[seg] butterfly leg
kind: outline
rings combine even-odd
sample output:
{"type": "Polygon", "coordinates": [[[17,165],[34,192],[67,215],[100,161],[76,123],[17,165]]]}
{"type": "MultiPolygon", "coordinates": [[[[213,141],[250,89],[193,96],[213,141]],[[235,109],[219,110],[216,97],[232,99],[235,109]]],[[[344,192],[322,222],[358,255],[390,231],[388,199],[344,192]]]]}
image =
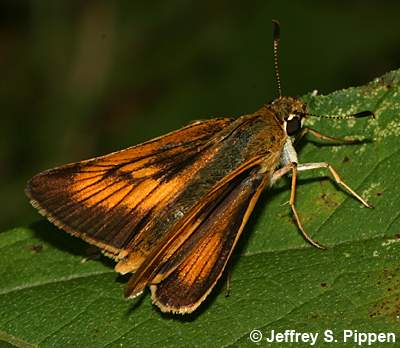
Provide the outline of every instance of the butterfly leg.
{"type": "Polygon", "coordinates": [[[365,206],[368,208],[372,208],[373,207],[369,204],[343,181],[337,172],[329,163],[323,162],[320,162],[316,163],[310,163],[300,164],[296,167],[298,171],[303,171],[315,169],[328,169],[332,175],[337,184],[341,185],[344,188],[353,196],[357,199],[365,206]]]}
{"type": "Polygon", "coordinates": [[[312,238],[305,230],[295,207],[295,196],[297,184],[297,176],[298,166],[296,162],[291,162],[285,166],[275,171],[272,177],[271,182],[272,183],[276,182],[279,178],[290,172],[292,173],[291,187],[291,191],[289,203],[297,226],[301,232],[304,238],[312,245],[320,249],[325,249],[327,248],[314,240],[312,238]]]}
{"type": "Polygon", "coordinates": [[[229,269],[226,275],[225,293],[225,297],[229,297],[231,292],[231,276],[232,274],[230,269],[229,269]]]}
{"type": "Polygon", "coordinates": [[[295,196],[297,184],[297,179],[298,165],[293,163],[292,170],[291,191],[289,203],[294,217],[297,225],[301,232],[304,238],[312,245],[320,249],[325,249],[327,248],[314,240],[312,238],[305,230],[295,207],[295,196]]]}
{"type": "Polygon", "coordinates": [[[295,145],[297,145],[300,141],[308,132],[317,138],[332,142],[347,144],[355,144],[360,143],[360,140],[351,139],[337,138],[322,134],[322,133],[311,128],[306,127],[305,126],[297,136],[295,141],[295,145]]]}
{"type": "Polygon", "coordinates": [[[297,154],[293,146],[292,141],[289,137],[285,143],[281,156],[281,161],[282,167],[274,172],[271,179],[271,186],[277,180],[281,177],[290,172],[292,173],[291,188],[290,200],[289,203],[294,217],[297,225],[303,236],[310,244],[316,247],[322,249],[326,248],[320,244],[312,239],[310,235],[305,231],[295,207],[295,195],[297,183],[297,173],[298,161],[297,154]]]}
{"type": "Polygon", "coordinates": [[[323,249],[327,248],[312,239],[305,230],[302,224],[296,209],[295,206],[295,196],[297,181],[297,171],[305,171],[315,169],[328,169],[332,175],[337,184],[341,185],[345,189],[365,206],[368,208],[372,208],[372,206],[367,202],[359,195],[349,186],[345,183],[337,172],[329,163],[323,162],[316,163],[303,163],[305,164],[290,163],[276,171],[273,175],[271,181],[273,183],[281,177],[287,173],[292,172],[291,188],[291,192],[290,199],[289,203],[297,225],[301,232],[303,236],[309,243],[318,248],[323,249]]]}

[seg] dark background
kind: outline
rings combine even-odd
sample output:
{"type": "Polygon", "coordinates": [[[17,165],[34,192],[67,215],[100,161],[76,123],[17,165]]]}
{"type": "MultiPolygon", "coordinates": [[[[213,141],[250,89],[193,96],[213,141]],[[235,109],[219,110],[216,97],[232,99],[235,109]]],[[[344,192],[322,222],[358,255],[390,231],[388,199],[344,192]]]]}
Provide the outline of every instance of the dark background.
{"type": "Polygon", "coordinates": [[[259,106],[275,97],[276,91],[273,75],[271,33],[271,18],[279,19],[281,23],[281,76],[284,95],[302,95],[317,88],[321,94],[363,83],[400,66],[399,2],[367,1],[189,1],[178,0],[154,1],[89,1],[55,0],[25,1],[0,1],[0,99],[2,107],[0,129],[0,195],[1,201],[0,230],[27,224],[40,218],[22,193],[27,179],[39,171],[65,163],[84,159],[126,147],[180,127],[192,120],[220,116],[235,116],[255,111],[259,106]]]}

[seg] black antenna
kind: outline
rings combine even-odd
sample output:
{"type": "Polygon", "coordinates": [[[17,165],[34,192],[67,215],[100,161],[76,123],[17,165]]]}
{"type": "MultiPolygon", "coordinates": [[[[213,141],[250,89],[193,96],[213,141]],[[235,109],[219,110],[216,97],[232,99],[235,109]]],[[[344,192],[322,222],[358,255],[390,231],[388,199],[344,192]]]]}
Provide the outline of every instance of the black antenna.
{"type": "Polygon", "coordinates": [[[277,85],[279,96],[280,97],[282,96],[282,92],[281,85],[279,67],[279,53],[280,33],[280,25],[279,21],[275,20],[272,20],[273,28],[273,45],[274,63],[275,77],[277,85]]]}
{"type": "Polygon", "coordinates": [[[314,117],[329,119],[339,119],[337,120],[344,119],[350,119],[366,117],[372,116],[374,118],[376,117],[372,111],[363,111],[354,114],[339,116],[333,116],[319,115],[307,113],[306,112],[305,116],[309,116],[314,117]]]}

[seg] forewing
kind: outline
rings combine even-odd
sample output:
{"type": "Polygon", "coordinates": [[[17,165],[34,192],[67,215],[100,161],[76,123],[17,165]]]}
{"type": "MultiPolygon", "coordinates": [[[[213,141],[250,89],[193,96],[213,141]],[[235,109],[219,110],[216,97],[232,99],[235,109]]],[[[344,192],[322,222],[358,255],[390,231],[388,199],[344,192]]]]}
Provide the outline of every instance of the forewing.
{"type": "Polygon", "coordinates": [[[126,256],[128,244],[148,221],[154,218],[178,193],[184,183],[192,176],[196,174],[197,169],[193,166],[213,143],[213,137],[232,122],[228,119],[216,119],[194,123],[184,128],[140,145],[136,146],[104,156],[55,168],[38,174],[29,181],[26,192],[34,206],[51,221],[68,232],[102,248],[109,255],[118,260],[126,256]]]}
{"type": "Polygon", "coordinates": [[[212,205],[212,209],[205,218],[191,234],[190,238],[177,250],[175,255],[185,255],[184,260],[177,266],[173,258],[163,265],[161,276],[157,275],[152,282],[151,289],[153,301],[162,311],[178,313],[189,313],[195,310],[211,291],[220,277],[260,194],[269,181],[270,173],[258,173],[261,167],[257,166],[241,174],[219,192],[221,198],[217,203],[212,205]]]}

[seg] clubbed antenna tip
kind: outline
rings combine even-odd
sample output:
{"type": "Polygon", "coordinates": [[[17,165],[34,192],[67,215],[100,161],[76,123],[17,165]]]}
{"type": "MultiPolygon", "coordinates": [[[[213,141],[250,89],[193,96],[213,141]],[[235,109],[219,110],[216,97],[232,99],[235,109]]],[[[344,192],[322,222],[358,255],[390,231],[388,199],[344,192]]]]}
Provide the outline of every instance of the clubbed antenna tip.
{"type": "Polygon", "coordinates": [[[308,113],[305,115],[308,116],[321,118],[330,119],[351,119],[367,117],[371,116],[371,117],[375,118],[375,114],[371,111],[365,110],[367,111],[362,111],[354,114],[346,115],[340,115],[342,116],[336,115],[319,115],[308,113]]]}

